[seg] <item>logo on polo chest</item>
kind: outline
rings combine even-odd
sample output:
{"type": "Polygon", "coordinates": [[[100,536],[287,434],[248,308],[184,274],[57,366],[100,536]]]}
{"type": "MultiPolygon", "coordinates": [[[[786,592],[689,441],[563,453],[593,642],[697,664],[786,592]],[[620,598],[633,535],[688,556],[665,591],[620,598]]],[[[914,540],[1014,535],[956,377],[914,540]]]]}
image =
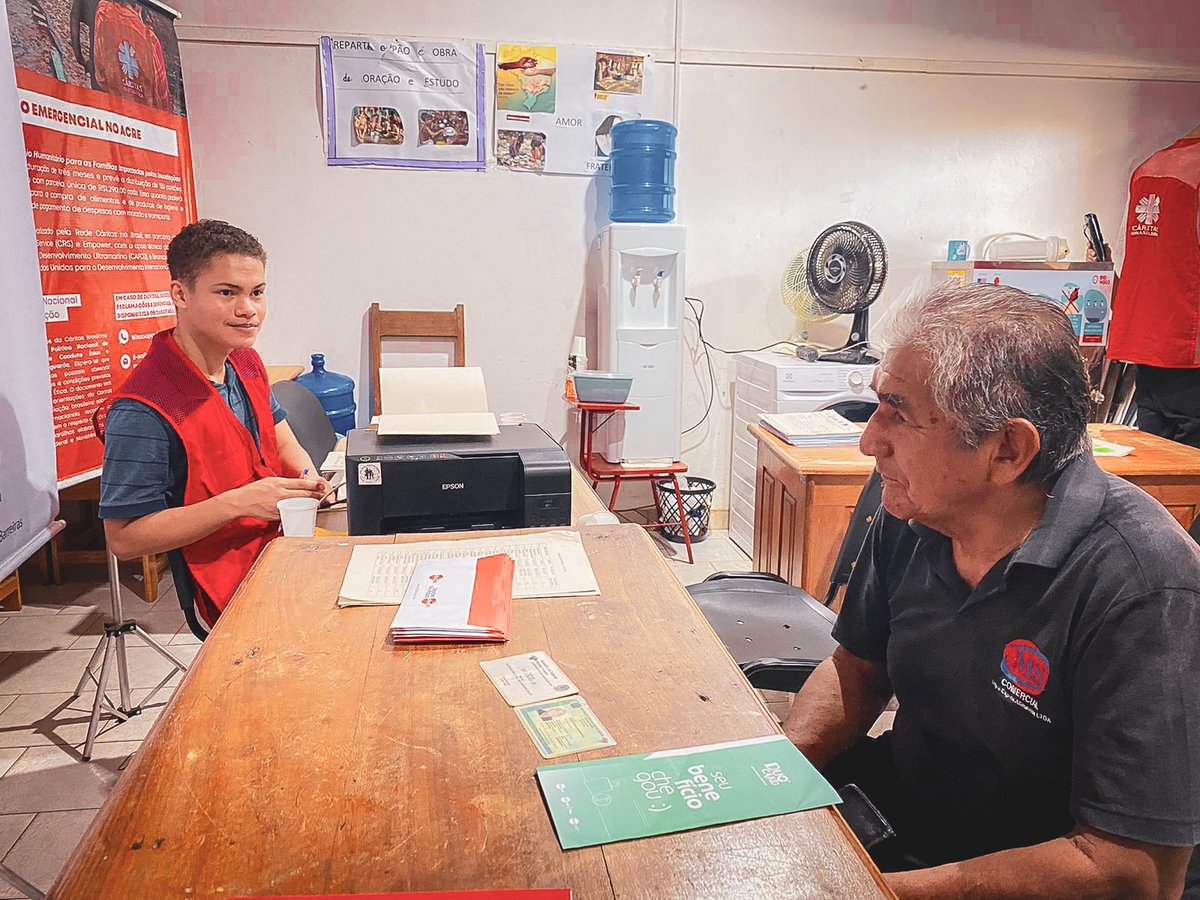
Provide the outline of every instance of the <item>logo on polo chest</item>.
{"type": "Polygon", "coordinates": [[[1008,641],[1002,652],[999,666],[1002,677],[999,683],[993,680],[992,685],[1003,697],[1046,723],[1052,721],[1039,709],[1038,698],[1045,689],[1050,677],[1050,664],[1045,654],[1031,641],[1023,639],[1008,641]]]}

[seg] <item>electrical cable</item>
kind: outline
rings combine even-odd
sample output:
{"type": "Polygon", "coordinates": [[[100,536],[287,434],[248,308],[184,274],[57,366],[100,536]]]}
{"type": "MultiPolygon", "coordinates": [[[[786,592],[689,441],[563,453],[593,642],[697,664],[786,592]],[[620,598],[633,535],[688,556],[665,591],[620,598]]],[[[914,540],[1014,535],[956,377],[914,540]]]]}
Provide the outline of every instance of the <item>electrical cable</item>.
{"type": "Polygon", "coordinates": [[[704,412],[698,422],[688,428],[683,430],[682,435],[686,435],[703,425],[710,413],[715,393],[715,379],[709,345],[704,338],[702,329],[703,307],[703,301],[685,297],[685,301],[692,311],[697,327],[698,338],[703,349],[709,377],[709,392],[704,412]],[[695,304],[696,302],[700,303],[700,309],[698,313],[695,304]]]}
{"type": "Polygon", "coordinates": [[[757,352],[784,346],[795,348],[800,345],[790,341],[777,341],[761,347],[732,350],[719,347],[711,343],[704,337],[702,323],[705,307],[703,299],[684,296],[685,301],[690,308],[697,327],[698,338],[704,350],[709,379],[709,392],[704,412],[699,421],[682,432],[684,436],[704,424],[710,414],[715,395],[715,378],[710,349],[728,355],[745,352],[757,352]]]}

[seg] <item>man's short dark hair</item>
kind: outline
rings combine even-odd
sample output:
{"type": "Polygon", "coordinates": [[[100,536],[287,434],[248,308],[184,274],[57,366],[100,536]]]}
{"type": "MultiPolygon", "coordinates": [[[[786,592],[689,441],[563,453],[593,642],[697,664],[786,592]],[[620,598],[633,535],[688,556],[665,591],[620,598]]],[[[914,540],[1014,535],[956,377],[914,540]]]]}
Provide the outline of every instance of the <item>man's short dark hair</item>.
{"type": "Polygon", "coordinates": [[[172,280],[180,281],[192,288],[197,277],[215,256],[226,254],[254,258],[266,264],[267,254],[258,240],[251,234],[224,221],[209,219],[203,219],[186,226],[171,240],[167,252],[167,263],[172,280]]]}

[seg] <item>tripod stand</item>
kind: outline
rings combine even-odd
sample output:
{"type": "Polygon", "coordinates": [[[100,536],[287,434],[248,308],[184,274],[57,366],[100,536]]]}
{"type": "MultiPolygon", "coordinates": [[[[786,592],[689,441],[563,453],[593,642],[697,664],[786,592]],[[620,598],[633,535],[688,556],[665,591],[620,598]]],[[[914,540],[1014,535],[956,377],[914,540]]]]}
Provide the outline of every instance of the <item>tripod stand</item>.
{"type": "Polygon", "coordinates": [[[118,568],[116,555],[107,552],[112,621],[104,622],[104,639],[98,644],[71,698],[79,697],[89,679],[97,686],[82,758],[89,762],[99,728],[102,708],[122,722],[141,713],[143,707],[167,684],[177,671],[187,671],[187,665],[155,640],[133,620],[124,618],[118,568]],[[125,642],[127,634],[134,634],[171,663],[173,667],[154,689],[149,691],[138,706],[132,706],[125,642]],[[120,704],[115,706],[107,696],[108,681],[114,658],[116,662],[120,704]],[[102,655],[102,660],[98,676],[93,667],[102,655]]]}

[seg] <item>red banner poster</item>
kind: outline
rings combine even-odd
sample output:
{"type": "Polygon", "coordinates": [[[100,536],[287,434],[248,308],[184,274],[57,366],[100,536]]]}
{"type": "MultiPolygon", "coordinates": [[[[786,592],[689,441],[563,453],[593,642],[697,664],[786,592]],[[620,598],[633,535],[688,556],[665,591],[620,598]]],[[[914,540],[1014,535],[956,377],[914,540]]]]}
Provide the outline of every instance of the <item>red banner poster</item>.
{"type": "Polygon", "coordinates": [[[165,255],[169,239],[197,215],[180,63],[172,11],[155,3],[116,0],[6,0],[40,264],[50,368],[59,485],[65,486],[96,474],[102,462],[102,445],[93,432],[92,414],[145,355],[151,336],[174,322],[165,255]]]}

